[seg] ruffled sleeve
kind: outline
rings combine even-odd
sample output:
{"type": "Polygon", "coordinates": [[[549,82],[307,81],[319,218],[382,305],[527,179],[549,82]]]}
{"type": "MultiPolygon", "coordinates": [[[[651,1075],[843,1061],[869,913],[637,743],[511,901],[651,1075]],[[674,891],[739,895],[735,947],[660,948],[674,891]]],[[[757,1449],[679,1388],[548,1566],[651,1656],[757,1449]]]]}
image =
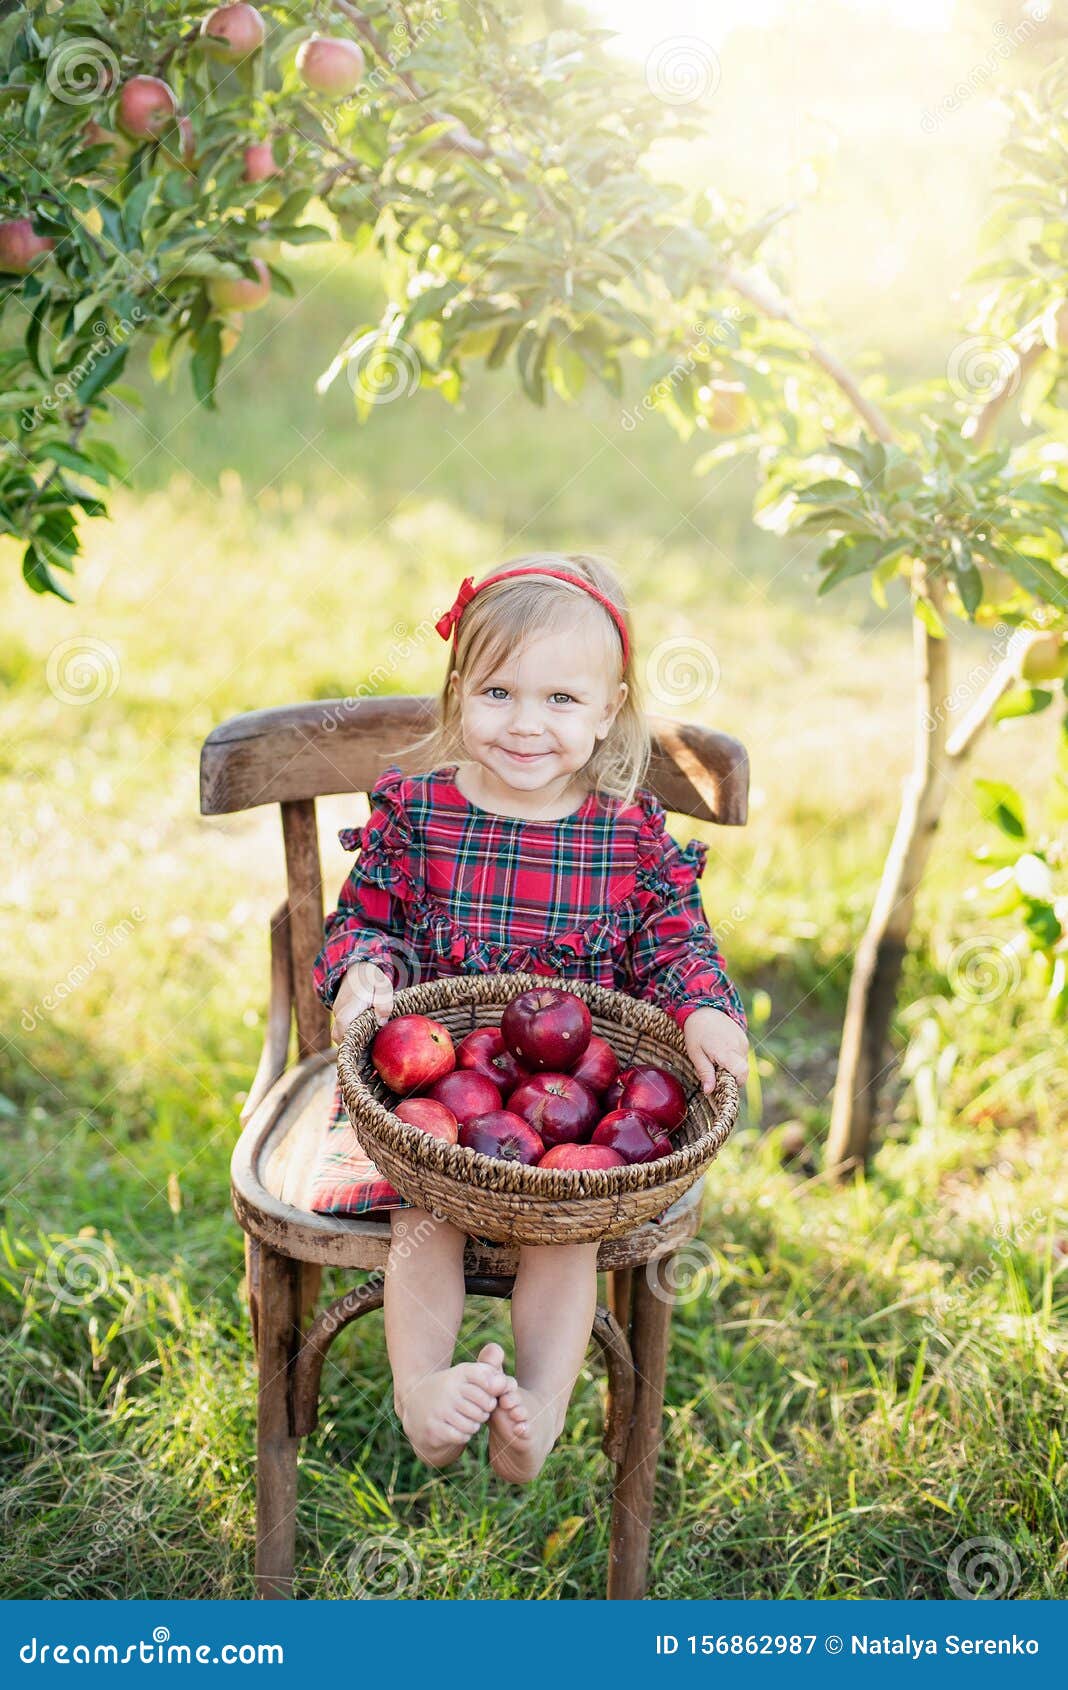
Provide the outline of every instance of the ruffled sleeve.
{"type": "Polygon", "coordinates": [[[705,914],[699,884],[711,847],[696,839],[681,847],[667,830],[665,810],[651,793],[638,791],[643,817],[636,841],[636,893],[644,909],[643,920],[627,945],[632,993],[660,1006],[681,1026],[696,1008],[713,1007],[730,1016],[747,1032],[747,1022],[743,1002],[730,977],[705,914]]]}
{"type": "Polygon", "coordinates": [[[369,795],[370,815],[363,827],[340,829],[338,838],[345,850],[359,850],[359,856],[340,892],[337,907],[325,920],[324,944],[312,967],[316,992],[328,1007],[332,1007],[345,974],[357,961],[373,961],[396,984],[403,951],[406,922],[405,902],[417,893],[420,877],[412,824],[405,803],[405,778],[397,765],[389,765],[369,795]]]}

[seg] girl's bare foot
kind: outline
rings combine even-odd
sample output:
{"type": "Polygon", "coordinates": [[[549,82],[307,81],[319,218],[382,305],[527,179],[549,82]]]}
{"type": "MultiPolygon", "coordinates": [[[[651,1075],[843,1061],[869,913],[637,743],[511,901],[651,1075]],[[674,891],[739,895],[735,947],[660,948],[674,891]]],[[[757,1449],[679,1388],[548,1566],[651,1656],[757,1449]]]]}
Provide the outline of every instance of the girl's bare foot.
{"type": "Polygon", "coordinates": [[[509,1379],[497,1407],[490,1415],[489,1446],[490,1462],[498,1477],[514,1483],[528,1483],[538,1475],[563,1426],[566,1401],[562,1411],[554,1400],[547,1399],[509,1379]]]}
{"type": "Polygon", "coordinates": [[[474,1363],[462,1363],[430,1373],[409,1387],[402,1398],[397,1394],[396,1408],[415,1454],[430,1466],[443,1467],[456,1460],[466,1445],[490,1417],[508,1383],[501,1364],[505,1356],[500,1344],[486,1343],[474,1363]]]}

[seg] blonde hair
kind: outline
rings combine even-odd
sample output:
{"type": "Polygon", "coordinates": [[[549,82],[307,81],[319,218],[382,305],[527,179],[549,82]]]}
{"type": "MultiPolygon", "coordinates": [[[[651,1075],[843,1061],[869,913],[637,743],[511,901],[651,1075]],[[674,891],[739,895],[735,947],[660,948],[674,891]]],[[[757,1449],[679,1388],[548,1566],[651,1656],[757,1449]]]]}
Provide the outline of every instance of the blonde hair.
{"type": "Polygon", "coordinates": [[[466,753],[461,731],[461,704],[450,680],[454,672],[473,686],[507,656],[515,653],[530,635],[557,632],[583,618],[601,648],[610,695],[624,681],[628,691],[604,739],[598,741],[584,769],[591,788],[630,803],[646,775],[651,755],[651,739],[635,676],[633,634],[623,588],[609,560],[589,554],[538,552],[519,556],[486,572],[483,580],[503,569],[518,567],[564,569],[586,580],[617,607],[627,628],[630,656],[625,664],[618,629],[606,609],[579,587],[547,575],[510,578],[489,586],[468,604],[460,622],[455,650],[450,643],[450,661],[438,701],[438,719],[429,732],[398,751],[398,755],[419,754],[428,772],[462,761],[466,753]]]}

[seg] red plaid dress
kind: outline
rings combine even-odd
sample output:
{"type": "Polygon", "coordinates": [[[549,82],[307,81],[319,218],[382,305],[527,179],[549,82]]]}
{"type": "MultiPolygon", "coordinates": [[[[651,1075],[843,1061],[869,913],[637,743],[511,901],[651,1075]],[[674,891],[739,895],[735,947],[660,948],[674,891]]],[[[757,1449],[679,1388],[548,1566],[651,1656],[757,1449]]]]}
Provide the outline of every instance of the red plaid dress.
{"type": "MultiPolygon", "coordinates": [[[[444,975],[521,972],[596,982],[657,1004],[681,1025],[697,1007],[714,1006],[747,1028],[745,1010],[706,920],[698,885],[710,846],[695,839],[682,848],[667,831],[665,812],[654,795],[640,787],[630,804],[592,790],[576,813],[548,823],[502,816],[473,805],[455,786],[455,763],[422,776],[405,776],[391,764],[371,792],[371,813],[365,826],[340,831],[341,844],[360,853],[325,924],[325,941],[312,971],[322,1001],[331,1007],[347,970],[357,961],[369,960],[380,966],[398,988],[444,975]]],[[[321,1162],[312,1207],[319,1212],[356,1213],[372,1208],[408,1206],[362,1155],[336,1086],[329,1141],[321,1162]]]]}

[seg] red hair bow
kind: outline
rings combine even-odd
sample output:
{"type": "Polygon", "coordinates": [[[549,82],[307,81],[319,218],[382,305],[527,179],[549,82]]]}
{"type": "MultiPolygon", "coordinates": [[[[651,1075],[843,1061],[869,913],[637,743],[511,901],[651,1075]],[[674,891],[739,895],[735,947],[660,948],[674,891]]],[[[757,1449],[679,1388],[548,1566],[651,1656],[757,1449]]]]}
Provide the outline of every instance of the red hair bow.
{"type": "Polygon", "coordinates": [[[434,625],[442,638],[448,640],[468,603],[475,594],[474,580],[473,576],[467,576],[462,583],[453,604],[434,625]]]}

